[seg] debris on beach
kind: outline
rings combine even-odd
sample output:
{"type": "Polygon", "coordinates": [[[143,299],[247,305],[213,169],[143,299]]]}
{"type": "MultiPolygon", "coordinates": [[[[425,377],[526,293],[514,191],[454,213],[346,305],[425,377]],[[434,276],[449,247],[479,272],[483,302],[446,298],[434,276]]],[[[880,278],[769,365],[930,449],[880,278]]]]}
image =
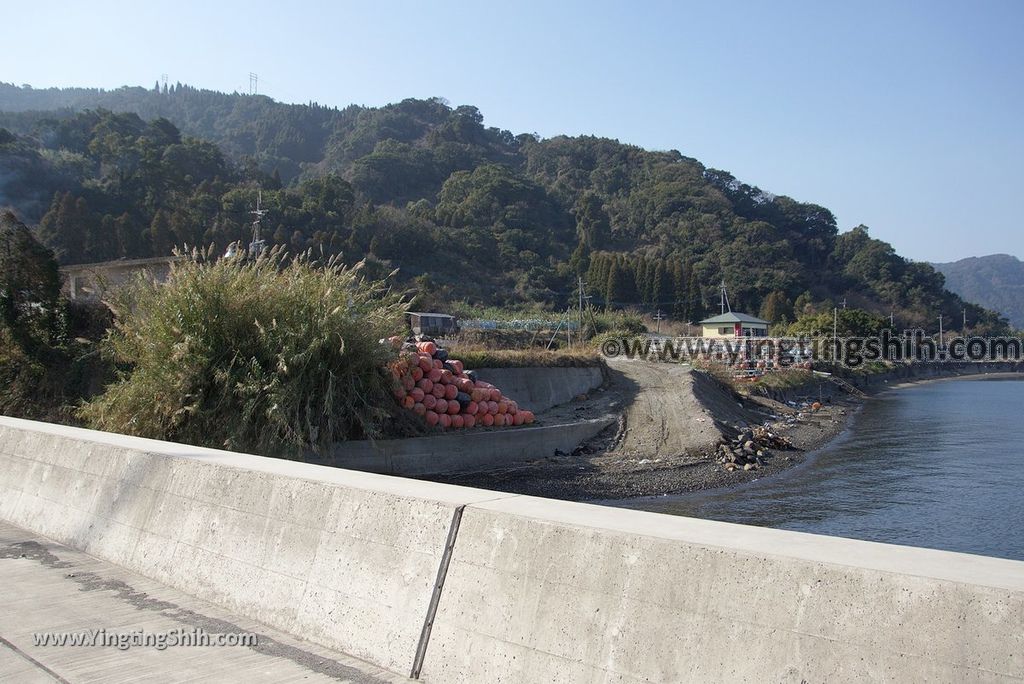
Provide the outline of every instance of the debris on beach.
{"type": "Polygon", "coordinates": [[[787,438],[778,434],[770,425],[766,424],[752,428],[742,428],[737,436],[730,440],[721,442],[718,447],[719,461],[727,471],[731,472],[741,469],[745,471],[755,470],[762,466],[766,465],[773,456],[772,450],[790,450],[794,448],[792,442],[787,438]]]}

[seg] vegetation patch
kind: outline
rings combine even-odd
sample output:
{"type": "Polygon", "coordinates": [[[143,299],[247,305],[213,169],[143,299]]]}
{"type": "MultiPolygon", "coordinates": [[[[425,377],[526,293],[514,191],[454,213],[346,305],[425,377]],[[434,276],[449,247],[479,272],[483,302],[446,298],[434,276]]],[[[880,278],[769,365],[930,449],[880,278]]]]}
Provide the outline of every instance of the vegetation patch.
{"type": "Polygon", "coordinates": [[[395,359],[395,351],[378,340],[402,330],[402,300],[382,281],[363,278],[359,267],[349,268],[334,260],[320,265],[307,256],[289,259],[278,249],[254,261],[227,259],[209,261],[197,254],[175,266],[167,282],[159,285],[139,280],[115,306],[119,316],[106,341],[106,351],[119,367],[119,379],[81,409],[80,416],[94,428],[172,441],[272,455],[295,455],[342,440],[382,436],[385,423],[397,410],[391,397],[392,381],[384,366],[395,359]]]}
{"type": "Polygon", "coordinates": [[[604,365],[604,361],[596,349],[580,348],[552,351],[540,349],[506,350],[470,349],[453,348],[450,353],[461,360],[467,368],[509,368],[532,367],[596,367],[604,365]]]}

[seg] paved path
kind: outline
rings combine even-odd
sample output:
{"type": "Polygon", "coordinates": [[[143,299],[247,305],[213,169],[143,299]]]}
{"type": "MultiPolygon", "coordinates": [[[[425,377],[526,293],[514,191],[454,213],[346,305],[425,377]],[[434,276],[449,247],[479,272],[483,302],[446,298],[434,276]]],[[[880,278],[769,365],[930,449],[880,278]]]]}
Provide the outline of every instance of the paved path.
{"type": "Polygon", "coordinates": [[[360,660],[308,643],[229,612],[138,575],[0,521],[0,682],[243,682],[351,682],[361,684],[408,682],[407,677],[387,672],[360,660]],[[121,650],[113,646],[36,646],[33,633],[64,632],[89,632],[104,628],[108,636],[140,630],[155,636],[177,630],[189,638],[200,630],[211,635],[222,633],[257,633],[257,646],[180,646],[163,649],[139,646],[121,650]]]}

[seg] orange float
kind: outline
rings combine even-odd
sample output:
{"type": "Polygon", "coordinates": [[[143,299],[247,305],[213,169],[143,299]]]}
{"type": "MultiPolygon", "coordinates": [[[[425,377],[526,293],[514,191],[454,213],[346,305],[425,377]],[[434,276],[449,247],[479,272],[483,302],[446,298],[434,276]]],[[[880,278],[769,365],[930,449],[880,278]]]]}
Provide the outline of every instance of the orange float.
{"type": "MultiPolygon", "coordinates": [[[[429,426],[460,429],[482,426],[504,427],[531,424],[535,418],[532,412],[520,408],[517,402],[502,395],[500,389],[485,381],[473,380],[467,375],[462,360],[448,359],[446,363],[435,357],[440,348],[432,341],[416,343],[416,352],[399,352],[399,358],[387,367],[396,381],[391,393],[399,404],[423,417],[429,426]]],[[[395,338],[389,338],[390,343],[395,344],[395,338]]]]}

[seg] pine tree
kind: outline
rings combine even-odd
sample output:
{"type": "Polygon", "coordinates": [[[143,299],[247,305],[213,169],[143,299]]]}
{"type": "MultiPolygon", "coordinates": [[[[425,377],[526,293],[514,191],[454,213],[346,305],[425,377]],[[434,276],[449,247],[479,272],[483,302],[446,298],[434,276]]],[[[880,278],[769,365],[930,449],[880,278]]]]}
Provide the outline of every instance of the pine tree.
{"type": "Polygon", "coordinates": [[[85,254],[88,261],[99,262],[113,259],[117,250],[117,242],[115,232],[115,219],[109,215],[104,215],[98,226],[94,221],[87,225],[85,247],[85,254]]]}
{"type": "Polygon", "coordinates": [[[617,259],[610,264],[605,291],[606,308],[621,304],[625,298],[626,280],[626,276],[617,259]]]}
{"type": "Polygon", "coordinates": [[[636,288],[641,302],[647,304],[650,299],[649,265],[646,257],[642,256],[637,259],[637,265],[635,271],[636,288]]]}
{"type": "Polygon", "coordinates": [[[654,270],[654,274],[652,278],[651,295],[651,303],[655,310],[660,310],[663,300],[668,298],[667,296],[669,291],[667,286],[664,263],[664,259],[658,259],[654,270]]]}
{"type": "Polygon", "coordinates": [[[639,298],[637,290],[633,263],[626,257],[618,254],[617,263],[620,272],[621,282],[621,293],[617,300],[624,304],[633,304],[638,303],[639,298]]]}
{"type": "Polygon", "coordinates": [[[590,250],[585,241],[581,240],[572,254],[569,261],[570,270],[573,274],[580,275],[585,272],[589,272],[590,260],[590,250]]]}

